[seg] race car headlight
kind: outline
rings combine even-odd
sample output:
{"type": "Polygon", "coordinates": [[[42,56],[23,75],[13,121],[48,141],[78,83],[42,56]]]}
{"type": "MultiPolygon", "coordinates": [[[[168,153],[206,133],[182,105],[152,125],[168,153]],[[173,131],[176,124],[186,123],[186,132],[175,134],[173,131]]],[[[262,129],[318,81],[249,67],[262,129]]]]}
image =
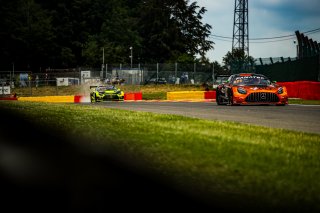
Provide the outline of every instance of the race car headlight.
{"type": "Polygon", "coordinates": [[[237,90],[240,94],[246,94],[247,92],[244,88],[240,87],[238,87],[237,90]]]}
{"type": "Polygon", "coordinates": [[[278,92],[277,90],[278,94],[282,94],[283,92],[283,88],[282,87],[278,88],[278,92]]]}

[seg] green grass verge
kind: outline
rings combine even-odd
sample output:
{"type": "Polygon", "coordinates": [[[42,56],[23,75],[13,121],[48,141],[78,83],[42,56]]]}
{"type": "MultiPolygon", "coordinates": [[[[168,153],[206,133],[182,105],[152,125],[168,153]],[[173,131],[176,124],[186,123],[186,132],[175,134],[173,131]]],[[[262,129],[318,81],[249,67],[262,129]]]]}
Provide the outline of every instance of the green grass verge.
{"type": "Polygon", "coordinates": [[[320,105],[320,100],[311,100],[295,99],[289,99],[289,104],[296,104],[311,105],[320,105]]]}
{"type": "Polygon", "coordinates": [[[159,91],[161,92],[151,92],[143,93],[143,100],[166,100],[167,98],[167,93],[165,92],[159,91]]]}
{"type": "Polygon", "coordinates": [[[65,131],[66,135],[87,138],[91,146],[98,146],[113,152],[123,153],[140,162],[147,168],[169,178],[178,187],[189,191],[205,193],[209,195],[210,199],[242,199],[248,202],[261,202],[276,209],[285,209],[315,211],[320,211],[320,135],[277,129],[253,126],[230,122],[211,121],[172,115],[163,115],[150,113],[129,111],[71,104],[57,104],[18,102],[1,102],[0,107],[12,109],[39,124],[44,125],[54,126],[65,131]]]}

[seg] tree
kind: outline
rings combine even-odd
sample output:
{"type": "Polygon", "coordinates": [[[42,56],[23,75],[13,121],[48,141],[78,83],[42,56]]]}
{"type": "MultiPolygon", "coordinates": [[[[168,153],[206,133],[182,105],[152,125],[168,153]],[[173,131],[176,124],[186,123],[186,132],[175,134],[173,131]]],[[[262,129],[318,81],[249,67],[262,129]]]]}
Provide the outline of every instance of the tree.
{"type": "Polygon", "coordinates": [[[245,54],[245,52],[241,49],[236,48],[230,52],[230,50],[223,58],[223,62],[226,68],[227,69],[231,71],[231,73],[249,72],[254,62],[254,58],[245,54]]]}
{"type": "Polygon", "coordinates": [[[230,74],[230,72],[222,66],[219,62],[215,61],[213,63],[215,75],[226,75],[230,74]]]}
{"type": "Polygon", "coordinates": [[[0,0],[0,62],[9,66],[14,62],[16,67],[38,71],[39,67],[64,68],[88,65],[89,66],[100,67],[102,62],[102,48],[105,48],[105,63],[130,63],[130,53],[129,48],[133,46],[133,63],[154,62],[195,62],[199,54],[202,61],[206,61],[205,53],[213,47],[213,42],[207,39],[210,34],[211,26],[202,22],[202,17],[206,11],[204,7],[199,7],[196,2],[185,0],[94,0],[12,0],[0,0]]]}
{"type": "Polygon", "coordinates": [[[195,1],[189,5],[189,1],[181,0],[176,1],[170,0],[151,0],[149,1],[141,1],[140,6],[139,13],[141,17],[138,25],[139,33],[142,39],[142,43],[143,49],[142,56],[145,60],[149,58],[154,61],[162,62],[170,60],[177,60],[182,54],[187,54],[193,57],[198,54],[204,56],[207,51],[213,48],[213,42],[208,40],[207,39],[210,34],[211,25],[202,23],[202,17],[206,10],[204,7],[200,8],[195,1]]]}
{"type": "Polygon", "coordinates": [[[54,37],[51,20],[46,11],[41,9],[40,5],[33,0],[12,0],[14,1],[1,2],[2,6],[0,11],[1,15],[1,21],[0,29],[7,29],[0,34],[0,40],[3,45],[1,48],[0,56],[2,63],[0,64],[15,62],[17,66],[23,69],[38,69],[48,63],[49,63],[50,51],[53,46],[52,41],[54,37]]]}

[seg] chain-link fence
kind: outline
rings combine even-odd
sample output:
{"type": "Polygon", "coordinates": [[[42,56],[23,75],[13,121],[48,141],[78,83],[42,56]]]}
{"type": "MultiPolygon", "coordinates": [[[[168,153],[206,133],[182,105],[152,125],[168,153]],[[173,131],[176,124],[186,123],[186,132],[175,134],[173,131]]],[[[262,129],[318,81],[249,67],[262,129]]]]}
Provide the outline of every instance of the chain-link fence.
{"type": "Polygon", "coordinates": [[[143,64],[145,65],[138,64],[131,67],[131,66],[121,64],[117,65],[109,65],[107,64],[102,67],[104,69],[90,68],[64,69],[49,69],[39,73],[35,73],[27,71],[0,71],[0,82],[7,84],[13,84],[13,87],[17,86],[20,87],[25,87],[28,81],[33,82],[37,85],[49,85],[53,86],[57,84],[58,79],[68,79],[69,82],[73,80],[81,84],[86,82],[98,80],[103,81],[115,81],[121,79],[125,80],[122,83],[133,85],[140,85],[157,82],[160,78],[166,81],[163,82],[174,84],[199,84],[209,80],[211,82],[214,69],[213,64],[182,64],[174,63],[172,64],[143,64]]]}
{"type": "Polygon", "coordinates": [[[103,71],[95,69],[85,68],[85,70],[91,70],[90,74],[82,72],[81,77],[84,81],[88,81],[88,79],[102,79],[107,82],[118,82],[120,81],[125,84],[134,85],[159,84],[201,84],[208,81],[212,82],[212,77],[214,68],[212,64],[180,64],[176,63],[168,64],[158,64],[139,64],[131,66],[123,64],[115,65],[110,65],[106,64],[103,71]]]}
{"type": "Polygon", "coordinates": [[[144,85],[169,84],[184,85],[184,84],[199,85],[205,83],[212,84],[213,80],[214,68],[212,64],[181,64],[177,63],[167,64],[158,64],[137,64],[132,66],[123,64],[113,65],[106,64],[100,68],[87,68],[85,67],[73,69],[48,69],[43,72],[36,73],[27,71],[0,71],[0,81],[1,85],[11,86],[11,93],[16,93],[22,96],[39,96],[43,95],[38,88],[41,88],[41,91],[45,90],[52,95],[67,94],[88,93],[87,88],[91,85],[106,84],[129,85],[139,86],[144,85]]]}

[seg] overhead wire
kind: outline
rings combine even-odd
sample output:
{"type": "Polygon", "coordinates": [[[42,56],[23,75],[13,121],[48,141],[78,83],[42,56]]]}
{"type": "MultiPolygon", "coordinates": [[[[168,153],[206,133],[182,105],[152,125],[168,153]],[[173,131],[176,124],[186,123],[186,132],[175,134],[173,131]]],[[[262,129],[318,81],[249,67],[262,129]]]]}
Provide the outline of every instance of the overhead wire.
{"type": "MultiPolygon", "coordinates": [[[[250,43],[271,43],[284,41],[293,39],[297,36],[294,34],[290,34],[292,35],[287,35],[271,37],[261,38],[253,38],[249,39],[250,43]]],[[[227,42],[232,42],[232,37],[217,35],[214,34],[209,37],[212,37],[217,40],[227,42]]],[[[316,28],[318,29],[315,29],[303,32],[303,34],[308,35],[314,34],[320,32],[320,28],[316,28]]]]}

